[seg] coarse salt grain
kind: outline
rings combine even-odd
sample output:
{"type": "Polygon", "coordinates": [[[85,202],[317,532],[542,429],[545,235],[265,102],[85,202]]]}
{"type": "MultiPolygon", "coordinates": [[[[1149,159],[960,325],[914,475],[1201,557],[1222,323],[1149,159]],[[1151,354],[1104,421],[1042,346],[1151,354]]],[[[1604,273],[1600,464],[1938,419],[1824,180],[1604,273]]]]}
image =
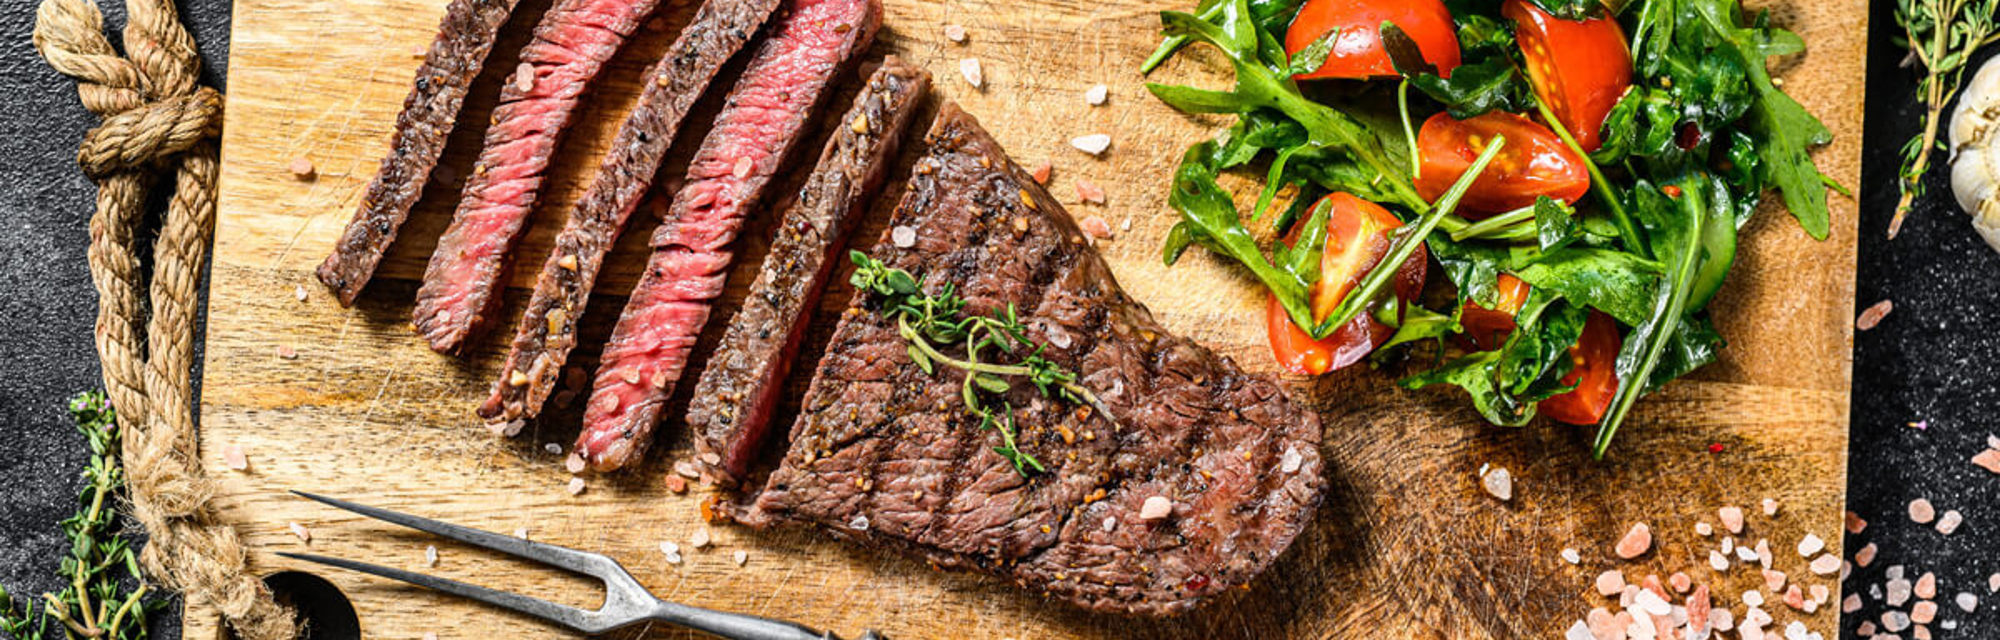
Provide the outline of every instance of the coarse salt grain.
{"type": "Polygon", "coordinates": [[[1893,301],[1885,299],[1867,308],[1859,314],[1855,325],[1858,330],[1865,331],[1875,328],[1893,309],[1893,301]]]}
{"type": "Polygon", "coordinates": [[[699,477],[699,471],[692,462],[685,460],[679,460],[674,463],[673,468],[674,472],[688,479],[694,479],[699,477]]]}
{"type": "Polygon", "coordinates": [[[1109,239],[1113,237],[1112,231],[1108,223],[1101,216],[1091,215],[1084,218],[1078,222],[1079,226],[1093,241],[1109,239]]]}
{"type": "Polygon", "coordinates": [[[1648,590],[1641,590],[1635,596],[1634,603],[1637,608],[1653,616],[1669,616],[1672,612],[1672,605],[1655,592],[1648,590]]]}
{"type": "Polygon", "coordinates": [[[747,563],[748,555],[747,551],[742,550],[738,550],[732,553],[732,558],[735,564],[740,567],[745,565],[747,563]]]}
{"type": "Polygon", "coordinates": [[[1647,552],[1652,544],[1652,536],[1649,525],[1642,522],[1634,524],[1615,546],[1615,551],[1618,556],[1627,560],[1635,558],[1647,552]]]}
{"type": "Polygon", "coordinates": [[[562,454],[562,446],[558,443],[550,442],[544,444],[543,448],[545,452],[554,455],[558,455],[562,454]]]}
{"type": "Polygon", "coordinates": [[[436,567],[439,562],[439,553],[437,548],[433,545],[428,545],[425,551],[425,563],[426,567],[436,567]]]}
{"type": "Polygon", "coordinates": [[[1580,563],[1580,552],[1574,548],[1565,548],[1559,553],[1559,557],[1564,561],[1572,565],[1576,565],[1580,563]]]}
{"type": "Polygon", "coordinates": [[[916,232],[914,228],[906,225],[897,225],[891,229],[891,239],[894,245],[899,248],[909,248],[915,245],[916,239],[916,232]]]}
{"type": "Polygon", "coordinates": [[[297,358],[298,354],[295,348],[289,345],[280,345],[277,349],[277,354],[281,359],[292,360],[297,358]]]}
{"type": "Polygon", "coordinates": [[[1867,544],[1857,551],[1853,560],[1858,566],[1865,567],[1869,566],[1876,557],[1878,550],[1876,544],[1871,542],[1867,544]]]}
{"type": "Polygon", "coordinates": [[[1910,614],[1911,621],[1920,624],[1927,624],[1934,621],[1938,608],[1936,602],[1927,600],[1917,602],[1913,605],[1910,614]]]}
{"type": "Polygon", "coordinates": [[[1567,630],[1564,636],[1564,640],[1595,640],[1596,636],[1592,632],[1589,626],[1583,620],[1576,620],[1567,630]]]}
{"type": "Polygon", "coordinates": [[[1807,533],[1797,545],[1797,552],[1802,557],[1809,557],[1825,549],[1825,541],[1815,534],[1811,533],[1807,533]]]}
{"type": "Polygon", "coordinates": [[[514,536],[520,539],[525,540],[529,539],[529,530],[525,527],[519,527],[514,532],[514,536]]]}
{"type": "Polygon", "coordinates": [[[1751,590],[1743,593],[1740,599],[1747,605],[1753,607],[1759,607],[1763,605],[1765,601],[1764,596],[1761,591],[1755,590],[1751,590]]]}
{"type": "Polygon", "coordinates": [[[1504,468],[1494,468],[1482,474],[1481,479],[1483,489],[1492,496],[1502,501],[1511,501],[1513,484],[1510,472],[1504,468]]]}
{"type": "Polygon", "coordinates": [[[708,529],[704,528],[699,528],[690,537],[689,543],[692,548],[699,549],[707,547],[711,542],[711,535],[708,529]]]}
{"type": "Polygon", "coordinates": [[[438,635],[434,632],[426,632],[423,636],[423,640],[438,640],[438,635]]]}
{"type": "Polygon", "coordinates": [[[294,178],[302,180],[309,179],[315,176],[316,170],[313,162],[309,158],[302,156],[294,158],[288,165],[287,168],[294,178]]]}
{"type": "Polygon", "coordinates": [[[1691,578],[1684,572],[1676,572],[1669,577],[1669,584],[1678,593],[1687,593],[1693,586],[1691,578]]]}
{"type": "Polygon", "coordinates": [[[1760,539],[1753,549],[1757,560],[1764,569],[1769,569],[1773,566],[1774,556],[1766,539],[1760,539]]]}
{"type": "Polygon", "coordinates": [[[1107,516],[1102,523],[1102,529],[1107,532],[1115,531],[1117,525],[1117,521],[1115,516],[1107,516]]]}
{"type": "Polygon", "coordinates": [[[2000,450],[1990,449],[1986,449],[1975,455],[1971,459],[1971,463],[1984,469],[1991,473],[2000,474],[2000,450]]]}
{"type": "Polygon", "coordinates": [[[1926,572],[1914,583],[1912,592],[1917,598],[1926,600],[1934,598],[1936,594],[1936,578],[1934,573],[1926,572]]]}
{"type": "Polygon", "coordinates": [[[1149,496],[1143,503],[1139,515],[1142,520],[1158,520],[1164,518],[1171,513],[1173,506],[1171,500],[1162,496],[1149,496]]]}
{"type": "Polygon", "coordinates": [[[587,484],[583,477],[573,476],[569,481],[567,487],[567,491],[570,495],[575,496],[582,494],[587,488],[587,484]]]}
{"type": "Polygon", "coordinates": [[[295,521],[293,522],[288,522],[287,526],[291,533],[304,543],[310,543],[312,536],[311,531],[305,526],[295,521]]]}
{"type": "Polygon", "coordinates": [[[1099,106],[1105,104],[1108,98],[1108,87],[1103,84],[1098,84],[1089,88],[1085,93],[1085,98],[1087,103],[1093,106],[1099,106]]]}
{"type": "Polygon", "coordinates": [[[688,487],[686,478],[678,475],[670,474],[666,476],[664,481],[667,488],[670,492],[677,494],[685,493],[688,487]]]}
{"type": "Polygon", "coordinates": [[[1944,535],[1951,535],[1963,523],[1963,517],[1958,510],[1947,510],[1937,521],[1935,528],[1938,532],[1944,535]]]}
{"type": "Polygon", "coordinates": [[[1858,610],[1863,606],[1859,594],[1849,593],[1842,601],[1841,609],[1843,613],[1852,613],[1858,610]]]}
{"type": "Polygon", "coordinates": [[[1867,521],[1854,512],[1848,510],[1845,514],[1845,529],[1850,534],[1858,534],[1867,528],[1867,521]]]}
{"type": "Polygon", "coordinates": [[[295,285],[293,293],[295,299],[300,302],[305,302],[308,298],[308,293],[306,289],[303,285],[295,285]]]}
{"type": "Polygon", "coordinates": [[[866,515],[858,515],[848,523],[849,528],[859,531],[867,531],[870,527],[871,523],[869,519],[866,515]]]}
{"type": "Polygon", "coordinates": [[[1052,163],[1045,161],[1034,168],[1031,172],[1031,177],[1037,184],[1046,185],[1050,178],[1053,170],[1052,163]]]}
{"type": "Polygon", "coordinates": [[[674,564],[680,564],[683,560],[680,550],[679,545],[670,541],[662,541],[659,545],[659,549],[669,563],[674,564]]]}
{"type": "Polygon", "coordinates": [[[1978,603],[1978,599],[1976,595],[1968,592],[1959,592],[1954,599],[1954,603],[1962,610],[1969,613],[1976,610],[1978,603]]]}
{"type": "Polygon", "coordinates": [[[1751,563],[1756,562],[1760,559],[1756,552],[1751,547],[1745,546],[1738,546],[1735,551],[1737,559],[1745,563],[1751,563]]]}
{"type": "Polygon", "coordinates": [[[1908,506],[1908,515],[1911,520],[1920,524],[1927,524],[1933,521],[1936,515],[1935,508],[1927,499],[1919,498],[1910,502],[1908,506]]]}
{"type": "Polygon", "coordinates": [[[976,58],[966,58],[959,61],[959,69],[964,80],[974,88],[983,88],[983,70],[980,61],[976,58]]]}
{"type": "Polygon", "coordinates": [[[1989,576],[1988,581],[1989,592],[2000,592],[2000,573],[1995,573],[1989,576]]]}
{"type": "Polygon", "coordinates": [[[518,65],[514,79],[514,88],[519,92],[525,93],[533,89],[535,84],[536,78],[534,68],[530,63],[523,62],[518,65]]]}
{"type": "Polygon", "coordinates": [[[1600,573],[1595,580],[1595,587],[1600,594],[1607,597],[1618,595],[1623,591],[1627,584],[1622,572],[1612,569],[1600,573]]]}
{"type": "Polygon", "coordinates": [[[1716,571],[1726,571],[1729,567],[1729,561],[1724,555],[1717,551],[1711,550],[1709,557],[1709,566],[1716,571]]]}
{"type": "MultiPolygon", "coordinates": [[[[1085,179],[1079,178],[1076,183],[1076,188],[1079,200],[1083,203],[1090,204],[1105,204],[1107,194],[1102,188],[1085,179]]],[[[1104,223],[1103,228],[1107,238],[1110,231],[1108,223],[1104,223]]],[[[1103,222],[1102,218],[1098,218],[1099,222],[1103,222]]]]}
{"type": "Polygon", "coordinates": [[[1705,537],[1709,537],[1713,535],[1714,531],[1713,526],[1704,521],[1702,522],[1698,522],[1694,529],[1698,535],[1705,537]]]}
{"type": "Polygon", "coordinates": [[[943,29],[943,35],[950,41],[954,43],[964,43],[967,39],[967,31],[964,26],[957,24],[948,24],[943,29]]]}
{"type": "Polygon", "coordinates": [[[1841,570],[1842,562],[1840,558],[1832,554],[1824,554],[1810,561],[1808,567],[1814,574],[1823,576],[1833,574],[1841,570]]]}
{"type": "MultiPolygon", "coordinates": [[[[565,469],[572,474],[581,473],[587,466],[587,462],[581,454],[573,452],[565,460],[565,469]]],[[[558,446],[559,451],[559,445],[551,445],[558,446]]]]}
{"type": "Polygon", "coordinates": [[[1779,504],[1775,499],[1766,498],[1761,501],[1761,507],[1764,515],[1768,517],[1776,515],[1779,509],[1779,504]]]}
{"type": "Polygon", "coordinates": [[[1280,462],[1280,471],[1287,474],[1295,473],[1302,467],[1303,457],[1295,445],[1289,445],[1282,455],[1281,453],[1280,462]]]}
{"type": "Polygon", "coordinates": [[[1744,516],[1741,508],[1729,506],[1718,509],[1718,516],[1727,531],[1733,534],[1740,534],[1743,528],[1744,516]]]}
{"type": "Polygon", "coordinates": [[[1787,580],[1787,575],[1782,572],[1770,569],[1765,569],[1761,571],[1765,582],[1765,587],[1772,592],[1777,592],[1783,589],[1787,580]]]}
{"type": "Polygon", "coordinates": [[[248,466],[247,456],[243,448],[237,444],[231,443],[223,446],[222,453],[225,466],[233,471],[245,471],[248,466]]]}
{"type": "Polygon", "coordinates": [[[1094,156],[1102,155],[1109,147],[1111,143],[1111,137],[1107,134],[1098,133],[1072,138],[1071,143],[1074,148],[1094,156]]]}

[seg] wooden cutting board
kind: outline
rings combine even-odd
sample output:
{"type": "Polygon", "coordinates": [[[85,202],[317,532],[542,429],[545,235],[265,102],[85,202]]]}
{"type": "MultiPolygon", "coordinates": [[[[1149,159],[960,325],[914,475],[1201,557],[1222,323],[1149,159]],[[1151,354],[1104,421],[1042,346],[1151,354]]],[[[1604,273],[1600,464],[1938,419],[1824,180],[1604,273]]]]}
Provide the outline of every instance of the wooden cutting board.
{"type": "MultiPolygon", "coordinates": [[[[600,596],[584,581],[446,543],[436,568],[423,567],[427,538],[284,495],[296,488],[615,555],[658,595],[696,605],[792,619],[845,634],[878,627],[894,638],[1552,637],[1597,605],[1592,578],[1609,567],[1637,577],[1686,570],[1741,617],[1740,592],[1762,584],[1755,570],[1739,566],[1720,576],[1705,565],[1720,541],[1694,532],[1727,504],[1752,513],[1743,544],[1769,538],[1780,568],[1806,584],[1839,588],[1831,577],[1811,576],[1793,546],[1807,531],[1840,545],[1846,457],[1856,231],[1855,201],[1834,197],[1832,239],[1814,243],[1781,211],[1768,207],[1746,231],[1736,271],[1715,306],[1716,325],[1731,343],[1722,360],[1646,401],[1603,463],[1588,458],[1588,430],[1544,424],[1516,430],[1483,426],[1459,393],[1396,391],[1388,374],[1360,369],[1292,385],[1324,415],[1330,492],[1313,525],[1274,568],[1247,589],[1181,619],[1156,622],[1085,613],[998,582],[840,543],[816,532],[711,528],[716,545],[671,566],[656,548],[662,540],[686,542],[698,527],[700,492],[674,496],[659,479],[688,446],[677,422],[662,427],[666,443],[644,467],[568,495],[560,458],[543,444],[569,444],[579,417],[563,410],[515,441],[494,439],[471,413],[503,356],[500,336],[489,336],[468,362],[432,354],[406,326],[417,277],[448,217],[498,85],[545,0],[527,0],[475,91],[440,177],[356,309],[341,309],[311,277],[372,176],[407,86],[442,12],[443,0],[239,0],[235,15],[203,402],[202,462],[219,483],[221,511],[241,528],[256,571],[308,570],[328,578],[354,600],[366,638],[561,637],[561,631],[523,617],[360,575],[288,562],[273,552],[305,550],[421,570],[592,607],[600,596]],[[1616,562],[1610,547],[1633,522],[1657,531],[1655,550],[1637,562],[1616,562]],[[1515,479],[1515,499],[1502,503],[1480,491],[1480,468],[1506,467],[1515,479]],[[242,446],[251,467],[231,472],[221,459],[224,446],[242,446]],[[300,157],[314,163],[317,179],[298,180],[286,168],[300,157]],[[310,545],[287,530],[293,521],[312,530],[310,545]],[[1781,506],[1773,519],[1756,508],[1767,497],[1781,506]],[[1558,559],[1571,546],[1582,551],[1580,566],[1558,559]]],[[[1101,246],[1124,286],[1166,324],[1261,372],[1274,370],[1261,329],[1261,297],[1245,274],[1198,251],[1171,270],[1158,262],[1158,245],[1176,216],[1164,203],[1168,176],[1182,150],[1226,121],[1181,116],[1145,95],[1135,67],[1157,42],[1158,10],[1188,8],[1194,0],[888,0],[879,53],[896,53],[930,68],[943,95],[964,104],[1025,164],[1054,163],[1053,190],[1076,215],[1101,215],[1123,231],[1101,246]],[[1115,142],[1101,159],[1070,149],[1070,137],[1108,132],[1115,142]],[[1108,205],[1078,205],[1075,185],[1087,179],[1108,191],[1108,205]],[[970,88],[958,71],[965,57],[983,62],[986,89],[970,88]],[[1098,82],[1111,87],[1106,106],[1086,106],[1083,92],[1098,82]],[[943,38],[948,23],[967,27],[964,45],[943,38]]],[[[1858,185],[1867,5],[1864,0],[1781,4],[1772,19],[1801,33],[1812,49],[1777,68],[1792,92],[1838,135],[1816,158],[1842,185],[1858,185]]],[[[694,0],[678,0],[619,57],[567,145],[521,263],[536,266],[634,93],[636,77],[693,12],[694,0]]],[[[625,233],[587,318],[584,342],[601,341],[643,262],[650,220],[625,233]]],[[[1173,62],[1160,77],[1223,87],[1228,69],[1210,54],[1173,62]]],[[[751,223],[731,289],[738,295],[764,252],[770,213],[751,223]]],[[[1838,606],[1803,616],[1774,602],[1771,611],[1832,635],[1838,606]]],[[[190,637],[214,637],[212,609],[189,612],[190,637]]],[[[873,240],[897,193],[893,184],[860,237],[873,240]]],[[[515,273],[508,318],[514,317],[533,273],[515,273]]],[[[675,157],[689,156],[707,120],[698,113],[675,157]]],[[[664,628],[617,637],[687,635],[664,628]]],[[[846,290],[829,292],[827,307],[845,304],[846,290]]]]}

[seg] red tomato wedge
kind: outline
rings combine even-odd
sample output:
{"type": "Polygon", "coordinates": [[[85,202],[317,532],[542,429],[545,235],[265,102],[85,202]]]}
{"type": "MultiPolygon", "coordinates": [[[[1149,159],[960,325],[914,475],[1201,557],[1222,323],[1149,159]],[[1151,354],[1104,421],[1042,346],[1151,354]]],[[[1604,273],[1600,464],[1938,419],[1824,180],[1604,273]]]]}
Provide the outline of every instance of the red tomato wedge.
{"type": "Polygon", "coordinates": [[[1414,185],[1421,196],[1433,202],[1440,197],[1465,173],[1495,135],[1503,135],[1507,141],[1495,159],[1471,186],[1459,204],[1462,216],[1476,219],[1533,205],[1540,195],[1571,204],[1583,197],[1591,184],[1584,158],[1565,145],[1551,130],[1523,117],[1497,110],[1462,121],[1440,112],[1426,121],[1418,134],[1418,149],[1422,164],[1414,185]]]}
{"type": "Polygon", "coordinates": [[[1606,117],[1631,84],[1633,71],[1625,36],[1616,20],[1609,16],[1581,21],[1557,18],[1526,0],[1506,0],[1502,14],[1516,23],[1516,36],[1526,62],[1526,71],[1537,95],[1552,111],[1585,151],[1596,151],[1602,144],[1602,127],[1606,117]]]}
{"type": "MultiPolygon", "coordinates": [[[[1321,203],[1329,206],[1326,221],[1327,236],[1320,263],[1321,277],[1308,294],[1315,319],[1322,320],[1332,315],[1340,303],[1387,254],[1391,243],[1389,233],[1403,224],[1393,214],[1376,204],[1345,193],[1330,194],[1321,203]]],[[[1361,360],[1395,333],[1366,312],[1324,339],[1314,340],[1307,331],[1295,325],[1274,294],[1268,300],[1266,312],[1267,330],[1276,360],[1288,373],[1314,376],[1345,367],[1361,360]]],[[[1395,296],[1404,301],[1415,300],[1421,293],[1427,274],[1428,250],[1419,244],[1417,250],[1401,265],[1392,284],[1395,296]]],[[[1286,243],[1295,243],[1304,223],[1294,228],[1286,243]]]]}
{"type": "Polygon", "coordinates": [[[1618,384],[1615,368],[1621,342],[1615,323],[1607,314],[1593,310],[1587,320],[1578,343],[1569,350],[1575,366],[1561,381],[1566,385],[1576,385],[1572,391],[1543,400],[1539,405],[1542,414],[1556,421],[1576,425],[1593,425],[1602,420],[1615,394],[1618,384]]]}
{"type": "Polygon", "coordinates": [[[1288,29],[1284,43],[1287,53],[1294,56],[1328,33],[1338,29],[1332,50],[1325,63],[1313,73],[1296,76],[1300,79],[1392,77],[1397,75],[1380,37],[1380,25],[1385,21],[1394,23],[1415,41],[1424,59],[1438,68],[1441,75],[1447,77],[1462,61],[1453,18],[1441,0],[1307,0],[1288,29]]]}
{"type": "Polygon", "coordinates": [[[1493,308],[1484,307],[1470,299],[1466,300],[1460,316],[1460,322],[1467,336],[1475,348],[1481,350],[1497,349],[1517,326],[1515,318],[1526,302],[1530,289],[1527,284],[1511,274],[1499,274],[1496,284],[1498,297],[1493,308]]]}

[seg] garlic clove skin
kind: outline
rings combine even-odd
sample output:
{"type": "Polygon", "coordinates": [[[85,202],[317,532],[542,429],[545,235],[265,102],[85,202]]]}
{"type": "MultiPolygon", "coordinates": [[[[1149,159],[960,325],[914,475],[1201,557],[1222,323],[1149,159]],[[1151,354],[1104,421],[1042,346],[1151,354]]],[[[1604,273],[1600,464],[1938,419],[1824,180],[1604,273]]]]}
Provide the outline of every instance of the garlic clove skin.
{"type": "Polygon", "coordinates": [[[2000,58],[1988,60],[1962,90],[1948,130],[1951,153],[1951,181],[1953,193],[1961,209],[1970,214],[1973,227],[1990,246],[2000,252],[2000,144],[1994,144],[2000,136],[2000,58]]]}

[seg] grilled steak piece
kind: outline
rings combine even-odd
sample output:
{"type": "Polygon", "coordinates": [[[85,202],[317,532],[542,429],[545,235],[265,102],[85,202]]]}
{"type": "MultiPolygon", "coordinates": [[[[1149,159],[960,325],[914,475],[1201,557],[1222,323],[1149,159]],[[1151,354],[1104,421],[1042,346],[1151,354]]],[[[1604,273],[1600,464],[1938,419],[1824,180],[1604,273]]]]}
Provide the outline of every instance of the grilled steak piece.
{"type": "Polygon", "coordinates": [[[857,220],[865,215],[893,160],[905,129],[929,90],[930,75],[891,55],[873,75],[848,112],[839,120],[798,200],[779,223],[776,237],[748,294],[699,380],[686,419],[698,452],[710,475],[733,484],[740,479],[766,437],[771,413],[825,283],[837,262],[836,255],[857,220]]]}
{"type": "Polygon", "coordinates": [[[787,9],[749,63],[690,166],[685,181],[651,241],[652,257],[603,353],[575,450],[596,471],[612,471],[637,458],[647,447],[661,410],[683,373],[690,352],[705,325],[714,299],[721,295],[734,254],[730,246],[749,213],[804,132],[817,107],[850,58],[867,48],[880,22],[879,0],[788,0],[787,9]]]}
{"type": "Polygon", "coordinates": [[[502,27],[519,0],[450,0],[434,42],[416,72],[413,87],[398,116],[389,149],[354,216],[337,241],[333,253],[317,268],[317,279],[333,290],[342,306],[349,306],[369,281],[424,188],[442,152],[471,83],[479,73],[502,27]]]}
{"type": "Polygon", "coordinates": [[[1016,306],[1030,338],[1048,349],[1042,355],[1070,371],[1103,402],[1104,411],[1039,397],[1032,384],[1016,380],[1009,394],[1020,447],[1048,468],[1025,476],[994,450],[1003,441],[963,408],[960,370],[940,365],[933,376],[911,362],[904,340],[864,291],[843,316],[806,397],[786,456],[750,505],[725,512],[755,526],[787,521],[810,523],[854,540],[912,551],[939,565],[984,571],[1089,609],[1155,615],[1173,614],[1246,582],[1271,565],[1305,527],[1321,498],[1320,422],[1315,413],[1288,398],[1272,378],[1244,374],[1233,362],[1162,328],[1144,306],[1128,298],[1068,214],[965,113],[947,103],[928,134],[929,153],[919,161],[887,235],[869,252],[876,258],[921,277],[928,292],[954,284],[974,315],[1016,306]],[[913,246],[896,246],[897,227],[915,231],[913,246]]]}
{"type": "Polygon", "coordinates": [[[774,10],[779,0],[705,0],[690,23],[646,75],[639,102],[620,127],[591,184],[575,206],[538,277],[535,290],[517,328],[509,357],[489,399],[478,409],[481,416],[493,423],[504,423],[537,416],[576,341],[575,331],[603,260],[653,180],[684,118],[725,62],[746,44],[774,10]]]}
{"type": "Polygon", "coordinates": [[[478,160],[449,226],[429,263],[414,307],[413,324],[436,352],[455,354],[480,333],[497,310],[511,257],[546,178],[550,160],[592,80],[657,5],[656,0],[562,0],[544,16],[520,57],[529,77],[511,76],[503,87],[478,160]]]}

